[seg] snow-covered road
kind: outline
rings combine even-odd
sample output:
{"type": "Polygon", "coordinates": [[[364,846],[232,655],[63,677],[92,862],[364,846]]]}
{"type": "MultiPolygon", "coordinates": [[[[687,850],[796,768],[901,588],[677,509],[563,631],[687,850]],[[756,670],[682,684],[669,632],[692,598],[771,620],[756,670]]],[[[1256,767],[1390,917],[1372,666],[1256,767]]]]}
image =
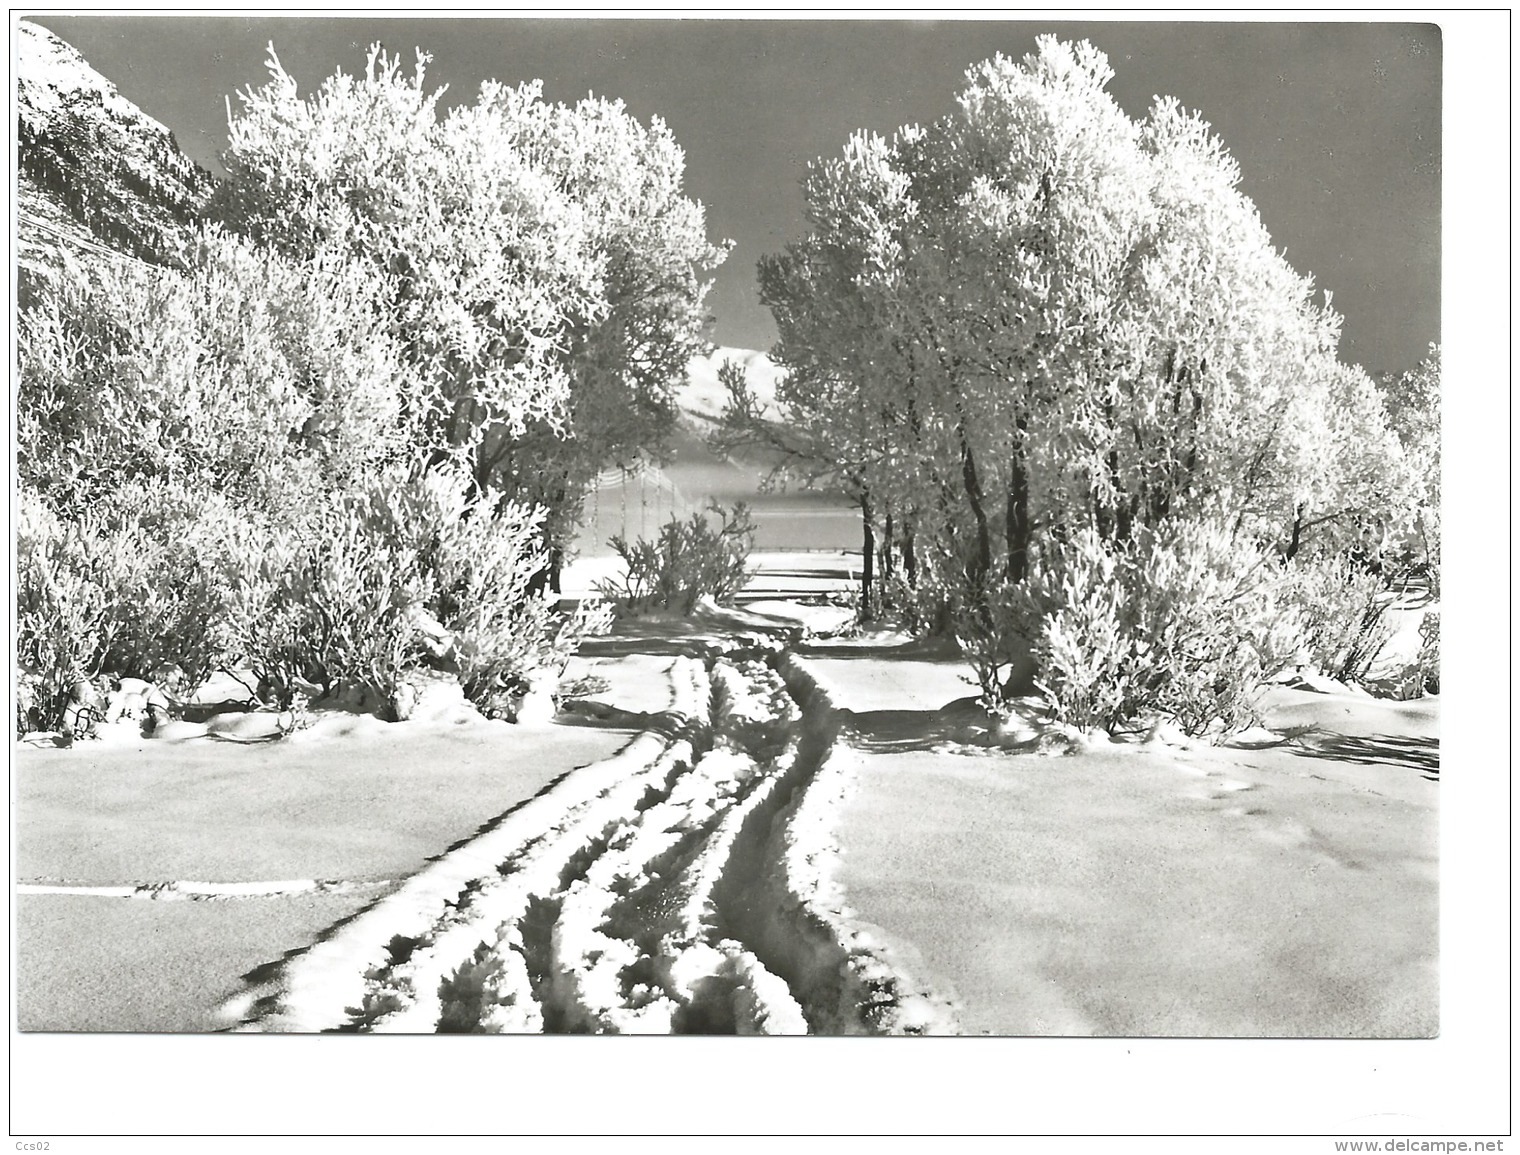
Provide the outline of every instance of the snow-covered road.
{"type": "Polygon", "coordinates": [[[619,717],[642,716],[646,728],[620,753],[575,772],[509,814],[498,825],[440,857],[397,889],[226,1001],[221,1018],[231,1029],[261,1031],[692,1033],[948,1033],[956,1030],[953,1000],[914,981],[883,944],[886,937],[851,914],[834,879],[833,817],[850,768],[834,755],[837,721],[829,699],[783,651],[781,631],[749,630],[694,639],[688,653],[663,660],[632,654],[595,664],[610,686],[602,706],[619,717]]]}

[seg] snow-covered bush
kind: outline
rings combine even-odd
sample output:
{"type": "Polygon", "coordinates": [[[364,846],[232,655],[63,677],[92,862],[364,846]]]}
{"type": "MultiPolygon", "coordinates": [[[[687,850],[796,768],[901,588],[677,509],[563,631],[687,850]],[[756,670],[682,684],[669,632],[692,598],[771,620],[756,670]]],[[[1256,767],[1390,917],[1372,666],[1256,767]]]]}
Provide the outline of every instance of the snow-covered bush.
{"type": "Polygon", "coordinates": [[[439,517],[427,482],[397,467],[378,474],[363,488],[335,494],[331,504],[268,528],[262,544],[246,552],[229,600],[229,630],[241,659],[253,669],[266,696],[281,706],[289,706],[301,681],[314,684],[325,697],[356,690],[395,707],[398,689],[426,658],[418,617],[437,593],[435,542],[439,517]]]}
{"type": "Polygon", "coordinates": [[[583,638],[606,632],[611,624],[611,608],[587,601],[568,614],[559,613],[556,596],[532,590],[547,561],[539,533],[544,510],[502,500],[491,492],[467,499],[458,481],[443,473],[429,488],[430,516],[435,519],[437,591],[429,610],[453,638],[452,656],[466,695],[490,716],[507,712],[506,700],[525,691],[538,677],[555,684],[583,638]]]}
{"type": "Polygon", "coordinates": [[[228,592],[226,630],[234,662],[251,670],[265,700],[283,710],[294,705],[299,683],[312,681],[317,672],[311,657],[307,608],[302,599],[307,578],[304,571],[305,537],[295,526],[275,523],[239,540],[235,555],[241,555],[241,564],[233,566],[228,592]]]}
{"type": "Polygon", "coordinates": [[[1302,623],[1305,652],[1311,664],[1323,675],[1349,683],[1363,679],[1394,633],[1388,613],[1390,599],[1384,578],[1355,565],[1347,557],[1331,557],[1293,564],[1283,588],[1284,608],[1298,613],[1302,623]]]}
{"type": "Polygon", "coordinates": [[[62,718],[72,688],[79,679],[98,674],[112,631],[108,598],[89,556],[91,543],[79,529],[59,520],[34,491],[22,487],[16,503],[16,640],[18,665],[17,730],[52,729],[62,718]]]}
{"type": "Polygon", "coordinates": [[[402,686],[426,665],[457,674],[467,696],[491,716],[507,712],[506,699],[521,692],[540,670],[552,684],[583,637],[606,630],[611,612],[592,603],[569,615],[559,613],[554,600],[530,591],[545,562],[537,531],[543,513],[486,493],[471,495],[464,471],[445,465],[426,472],[384,471],[361,491],[343,495],[305,524],[270,530],[260,556],[248,556],[231,598],[233,628],[240,652],[272,698],[287,706],[300,681],[314,683],[326,695],[356,690],[387,704],[394,717],[403,715],[402,686]]]}
{"type": "Polygon", "coordinates": [[[1112,725],[1138,708],[1133,682],[1137,660],[1145,657],[1146,640],[1136,636],[1133,571],[1135,562],[1128,550],[1116,550],[1092,532],[1067,545],[1043,552],[1031,573],[1029,598],[1044,613],[1037,619],[1033,650],[1039,670],[1038,684],[1058,719],[1083,729],[1112,725]]]}
{"type": "Polygon", "coordinates": [[[1190,736],[1242,728],[1256,721],[1252,698],[1260,683],[1289,664],[1300,645],[1298,620],[1279,606],[1280,573],[1260,548],[1237,540],[1226,525],[1210,521],[1170,521],[1157,530],[1142,529],[1131,543],[1117,544],[1088,529],[1064,543],[1050,543],[1037,554],[1028,594],[1041,614],[1034,655],[1040,669],[1038,684],[1057,719],[1085,728],[1112,728],[1151,712],[1170,716],[1190,736]]]}
{"type": "Polygon", "coordinates": [[[714,503],[708,509],[720,519],[716,528],[701,511],[684,521],[674,517],[663,526],[656,541],[640,538],[631,543],[620,534],[609,543],[627,567],[621,582],[605,583],[600,592],[636,612],[651,609],[673,609],[689,616],[704,596],[723,602],[738,592],[751,577],[748,562],[756,530],[747,506],[740,502],[729,511],[714,503]]]}
{"type": "MultiPolygon", "coordinates": [[[[179,269],[112,260],[71,261],[18,315],[18,472],[24,486],[55,514],[57,532],[32,557],[52,574],[45,585],[33,566],[29,613],[51,612],[57,621],[25,635],[23,650],[45,635],[68,640],[72,663],[113,676],[149,676],[172,665],[193,685],[224,658],[269,653],[259,637],[290,616],[258,575],[270,576],[272,540],[296,532],[309,515],[404,450],[398,435],[399,349],[373,326],[374,277],[319,254],[302,266],[212,229],[198,234],[179,269]]],[[[292,656],[281,667],[303,665],[292,656]]]]}
{"type": "Polygon", "coordinates": [[[155,679],[168,667],[188,686],[196,686],[227,657],[232,642],[226,627],[237,513],[217,494],[197,494],[170,480],[150,479],[131,483],[102,498],[75,520],[59,517],[30,488],[22,488],[18,529],[18,662],[36,683],[33,696],[42,724],[53,722],[67,690],[80,679],[102,676],[155,679]]]}
{"type": "Polygon", "coordinates": [[[368,488],[343,496],[318,520],[314,535],[298,566],[293,598],[303,609],[305,650],[316,680],[329,695],[347,687],[360,687],[392,702],[406,675],[423,663],[415,614],[434,594],[434,579],[424,554],[432,527],[416,517],[415,484],[391,474],[378,477],[368,488]]]}
{"type": "Polygon", "coordinates": [[[1440,628],[1441,616],[1439,612],[1427,612],[1423,617],[1420,628],[1421,646],[1418,656],[1417,667],[1419,672],[1420,688],[1418,692],[1440,693],[1440,628]]]}
{"type": "Polygon", "coordinates": [[[251,248],[247,242],[210,230],[199,237],[185,271],[104,260],[72,267],[18,316],[17,472],[60,512],[73,517],[129,481],[171,476],[189,488],[224,494],[242,506],[272,509],[298,505],[335,484],[346,486],[400,453],[399,348],[375,326],[372,304],[380,279],[320,254],[304,266],[251,248]]]}
{"type": "Polygon", "coordinates": [[[1039,631],[1039,615],[1022,584],[1000,579],[975,590],[963,601],[943,602],[944,589],[928,584],[915,590],[899,589],[906,594],[902,607],[910,621],[925,623],[947,616],[959,648],[976,675],[981,694],[980,703],[990,714],[1004,714],[1009,698],[1017,691],[1020,672],[1027,672],[1030,639],[1039,631]]]}
{"type": "MultiPolygon", "coordinates": [[[[103,537],[121,551],[136,550],[139,556],[128,564],[113,595],[112,612],[118,623],[106,655],[106,669],[114,675],[152,678],[165,667],[174,667],[187,686],[198,686],[228,656],[227,609],[232,575],[247,548],[238,544],[249,536],[248,516],[221,493],[201,491],[172,479],[152,479],[128,486],[100,504],[106,519],[103,537]]],[[[94,519],[87,519],[82,528],[93,529],[94,519]]]]}

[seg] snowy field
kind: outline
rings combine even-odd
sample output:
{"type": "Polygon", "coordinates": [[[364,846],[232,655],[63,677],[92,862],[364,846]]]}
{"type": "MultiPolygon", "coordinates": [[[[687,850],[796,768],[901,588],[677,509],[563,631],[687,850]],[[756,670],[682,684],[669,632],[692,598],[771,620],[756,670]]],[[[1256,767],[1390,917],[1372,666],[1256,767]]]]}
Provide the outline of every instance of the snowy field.
{"type": "Polygon", "coordinates": [[[245,745],[202,738],[180,741],[119,739],[61,749],[23,744],[15,749],[18,1023],[23,1030],[208,1030],[210,1009],[237,986],[240,975],[306,947],[331,926],[373,904],[426,864],[577,767],[607,758],[633,738],[632,730],[588,727],[522,728],[480,719],[388,725],[370,717],[337,714],[278,743],[245,745]]]}
{"type": "Polygon", "coordinates": [[[1337,688],[1271,690],[1269,729],[1213,749],[1155,734],[1128,744],[1075,742],[1042,730],[1035,715],[996,735],[977,719],[968,671],[953,654],[887,634],[832,638],[849,611],[783,596],[791,574],[813,565],[815,582],[847,582],[851,558],[802,553],[761,570],[744,609],[702,611],[692,620],[637,619],[589,645],[566,672],[588,688],[550,724],[527,728],[482,720],[455,701],[402,725],[336,713],[278,743],[114,739],[66,750],[18,748],[19,1020],[23,1030],[928,1034],[1426,1037],[1436,1032],[1438,698],[1396,703],[1337,688]]]}
{"type": "Polygon", "coordinates": [[[923,967],[943,977],[959,997],[961,1030],[976,1034],[1255,1037],[1430,1037],[1437,1031],[1437,699],[1389,703],[1358,694],[1273,690],[1267,733],[1214,749],[1184,742],[1098,743],[1058,754],[1016,753],[968,743],[956,709],[930,708],[953,691],[936,680],[936,667],[923,662],[825,657],[802,662],[852,712],[845,736],[854,779],[835,832],[842,854],[839,880],[858,912],[921,948],[923,967]]]}

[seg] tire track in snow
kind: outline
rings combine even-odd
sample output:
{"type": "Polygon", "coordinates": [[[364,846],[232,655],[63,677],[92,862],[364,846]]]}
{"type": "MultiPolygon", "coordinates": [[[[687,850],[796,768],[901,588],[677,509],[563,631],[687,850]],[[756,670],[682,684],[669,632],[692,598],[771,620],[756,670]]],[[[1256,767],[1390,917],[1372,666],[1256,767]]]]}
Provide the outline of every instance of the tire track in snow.
{"type": "Polygon", "coordinates": [[[799,754],[770,814],[761,810],[752,816],[742,875],[729,881],[719,890],[729,919],[769,968],[784,977],[803,1008],[813,1033],[823,1034],[958,1034],[956,999],[913,977],[885,942],[885,932],[850,911],[834,874],[839,852],[833,832],[838,812],[858,766],[841,734],[841,711],[790,652],[778,656],[777,666],[802,712],[799,754]]]}
{"type": "Polygon", "coordinates": [[[613,758],[578,770],[403,883],[401,887],[273,971],[273,981],[228,1003],[225,1012],[245,1030],[430,1032],[936,1033],[954,1030],[953,1005],[903,972],[874,929],[849,913],[832,875],[834,817],[850,777],[849,749],[839,745],[839,713],[798,663],[776,655],[776,639],[748,636],[697,643],[703,659],[678,658],[671,669],[674,703],[662,732],[641,733],[613,758]]]}
{"type": "MultiPolygon", "coordinates": [[[[405,953],[370,974],[369,994],[352,1028],[382,1031],[471,1030],[638,1032],[729,1030],[747,1033],[803,1033],[806,1021],[784,985],[738,943],[714,940],[703,914],[734,837],[723,829],[731,811],[751,805],[776,778],[776,756],[789,754],[789,699],[780,680],[761,663],[747,662],[748,676],[714,658],[707,726],[694,725],[652,765],[631,776],[587,814],[573,813],[564,827],[547,833],[501,868],[502,879],[483,880],[424,941],[402,943],[405,953]]],[[[693,698],[710,684],[688,665],[693,698]]]]}
{"type": "Polygon", "coordinates": [[[807,1025],[783,984],[740,944],[714,936],[708,915],[711,890],[727,864],[735,811],[743,815],[775,777],[775,759],[791,750],[785,739],[791,725],[784,688],[763,664],[717,659],[712,667],[711,747],[701,750],[660,801],[616,832],[605,853],[564,894],[552,936],[553,988],[569,1029],[617,1033],[692,1032],[795,1033],[807,1025]]]}
{"type": "MultiPolygon", "coordinates": [[[[516,909],[517,891],[500,894],[489,883],[509,865],[511,874],[528,874],[527,889],[534,890],[548,872],[550,887],[573,849],[561,845],[601,828],[632,809],[638,799],[629,797],[628,783],[643,781],[681,738],[652,730],[637,734],[619,754],[569,774],[556,785],[513,810],[494,827],[439,857],[390,895],[338,926],[327,936],[259,978],[258,985],[223,1004],[222,1017],[240,1030],[309,1032],[377,1028],[382,1019],[405,1011],[409,993],[430,989],[419,970],[425,962],[443,963],[444,950],[435,950],[414,961],[418,949],[453,931],[450,947],[494,928],[489,919],[466,915],[480,895],[478,914],[498,900],[509,912],[516,909]],[[407,978],[387,1000],[384,993],[392,974],[407,978]]],[[[706,702],[695,690],[692,659],[677,659],[673,702],[666,729],[678,731],[705,710],[706,702]]],[[[517,1006],[532,993],[517,989],[523,975],[505,958],[497,960],[513,973],[509,1005],[517,1006]]],[[[399,1020],[409,1029],[434,1030],[437,1024],[422,1026],[425,1014],[399,1020]]],[[[516,1026],[532,1020],[535,1013],[524,1010],[504,1016],[516,1026]]],[[[471,958],[482,942],[494,946],[482,936],[467,950],[471,958]]]]}
{"type": "Polygon", "coordinates": [[[561,1016],[555,1006],[543,1006],[545,963],[541,947],[531,936],[533,923],[557,908],[559,894],[584,870],[584,862],[598,858],[611,831],[686,758],[690,741],[680,738],[664,748],[653,761],[630,772],[599,795],[567,812],[562,821],[521,847],[497,867],[494,876],[478,881],[403,959],[371,974],[362,1012],[353,1024],[385,1032],[477,1031],[523,1033],[558,1028],[561,1016]]]}

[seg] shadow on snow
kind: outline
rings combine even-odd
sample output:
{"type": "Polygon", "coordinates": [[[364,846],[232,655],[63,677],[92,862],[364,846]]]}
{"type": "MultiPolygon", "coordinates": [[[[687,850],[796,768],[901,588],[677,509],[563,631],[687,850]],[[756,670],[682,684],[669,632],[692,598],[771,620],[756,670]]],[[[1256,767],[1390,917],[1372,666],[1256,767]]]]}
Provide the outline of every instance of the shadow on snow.
{"type": "Polygon", "coordinates": [[[1320,738],[1312,745],[1295,745],[1293,752],[1302,757],[1334,761],[1346,761],[1369,765],[1387,765],[1420,771],[1426,781],[1439,782],[1439,739],[1426,737],[1378,735],[1368,736],[1353,736],[1329,734],[1320,738]]]}

